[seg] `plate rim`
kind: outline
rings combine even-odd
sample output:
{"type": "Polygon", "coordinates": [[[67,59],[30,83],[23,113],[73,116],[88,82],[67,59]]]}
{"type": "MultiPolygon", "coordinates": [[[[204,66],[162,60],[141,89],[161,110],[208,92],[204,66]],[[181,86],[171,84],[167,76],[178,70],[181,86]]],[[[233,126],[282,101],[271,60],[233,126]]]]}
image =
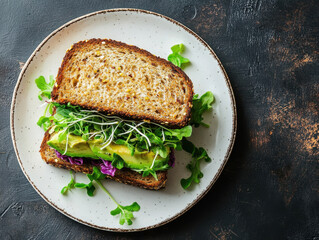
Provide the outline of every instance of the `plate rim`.
{"type": "Polygon", "coordinates": [[[50,33],[36,48],[32,53],[24,65],[20,73],[15,87],[13,92],[10,113],[10,126],[12,141],[19,165],[25,176],[37,193],[49,204],[64,215],[80,223],[100,230],[116,232],[135,232],[148,230],[162,226],[176,219],[188,211],[204,197],[212,187],[219,177],[225,166],[229,158],[233,148],[237,131],[237,116],[236,103],[233,90],[231,86],[229,78],[221,62],[211,47],[197,34],[186,26],[175,20],[162,14],[147,10],[132,8],[115,8],[102,10],[89,13],[73,19],[69,21],[50,33]],[[24,74],[37,52],[43,47],[46,42],[63,29],[79,21],[96,15],[111,13],[113,12],[134,12],[152,15],[162,18],[182,28],[195,37],[206,47],[217,61],[220,68],[222,69],[224,78],[231,98],[232,114],[232,129],[230,141],[225,157],[217,171],[217,172],[204,191],[200,194],[189,204],[177,214],[158,223],[150,226],[139,228],[130,229],[102,227],[77,218],[66,212],[57,206],[46,197],[35,185],[31,180],[24,168],[17,148],[16,142],[14,122],[14,118],[17,94],[24,74]]]}

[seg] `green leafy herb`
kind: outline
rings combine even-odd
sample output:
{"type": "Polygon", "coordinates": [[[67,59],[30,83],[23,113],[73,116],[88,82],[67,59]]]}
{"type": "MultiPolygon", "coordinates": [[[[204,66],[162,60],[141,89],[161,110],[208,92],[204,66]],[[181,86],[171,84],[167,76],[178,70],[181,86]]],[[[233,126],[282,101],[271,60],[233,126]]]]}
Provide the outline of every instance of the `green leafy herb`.
{"type": "Polygon", "coordinates": [[[113,201],[117,206],[117,208],[111,211],[110,214],[114,216],[120,214],[120,218],[119,222],[122,226],[125,222],[129,225],[133,224],[132,223],[132,219],[134,218],[133,212],[139,211],[140,207],[138,203],[134,202],[134,203],[128,206],[124,206],[119,204],[108,191],[103,185],[100,180],[104,179],[106,175],[102,173],[101,172],[98,168],[94,166],[93,168],[93,172],[91,174],[87,174],[87,178],[88,177],[90,181],[88,184],[84,183],[76,183],[73,176],[73,172],[71,170],[70,172],[71,176],[71,180],[69,184],[62,189],[61,192],[62,194],[66,194],[69,189],[73,188],[86,189],[87,191],[88,196],[94,196],[95,186],[93,185],[93,181],[95,181],[101,188],[113,201]]]}
{"type": "Polygon", "coordinates": [[[201,178],[203,177],[203,173],[201,172],[200,167],[201,160],[208,162],[212,161],[211,160],[206,151],[206,150],[200,147],[200,148],[195,147],[195,145],[189,141],[185,139],[183,139],[182,144],[183,150],[184,150],[189,153],[192,154],[192,161],[187,165],[187,169],[191,172],[191,176],[189,178],[185,179],[181,179],[181,184],[184,189],[186,189],[190,187],[192,183],[199,183],[201,178]]]}
{"type": "Polygon", "coordinates": [[[142,173],[142,176],[145,177],[149,175],[150,173],[157,181],[158,179],[156,172],[159,171],[165,171],[171,167],[167,164],[162,165],[160,164],[156,161],[155,160],[153,166],[149,167],[145,167],[142,169],[132,169],[135,171],[142,173]]]}
{"type": "Polygon", "coordinates": [[[197,93],[195,96],[194,94],[193,100],[192,115],[191,119],[190,124],[196,126],[194,127],[198,127],[201,125],[205,127],[209,127],[209,125],[201,121],[203,120],[203,116],[202,116],[204,112],[209,110],[212,109],[212,104],[214,101],[214,96],[212,92],[208,91],[199,98],[197,93]]]}
{"type": "Polygon", "coordinates": [[[100,180],[104,178],[106,176],[105,175],[101,173],[99,169],[96,167],[93,168],[93,173],[87,175],[91,181],[91,184],[93,180],[94,181],[100,186],[103,191],[107,193],[107,194],[113,201],[117,206],[117,208],[110,212],[112,216],[119,214],[120,214],[120,218],[119,222],[122,226],[125,222],[129,225],[133,224],[132,223],[132,219],[134,218],[133,212],[135,211],[139,211],[140,210],[140,206],[135,202],[132,204],[128,206],[123,206],[118,203],[103,185],[100,180]]]}
{"type": "Polygon", "coordinates": [[[172,62],[175,65],[182,68],[186,65],[185,64],[190,62],[189,59],[183,57],[179,54],[183,53],[183,52],[185,48],[183,44],[178,44],[171,47],[172,52],[168,57],[168,61],[172,62]]]}
{"type": "Polygon", "coordinates": [[[87,191],[87,195],[92,197],[93,196],[94,196],[95,189],[96,189],[94,185],[93,184],[93,180],[97,180],[104,179],[106,175],[104,175],[96,166],[95,168],[94,166],[93,171],[91,174],[87,174],[87,175],[90,180],[90,182],[86,184],[87,183],[74,183],[74,187],[77,188],[82,189],[86,189],[87,191]]]}
{"type": "Polygon", "coordinates": [[[72,190],[70,189],[74,188],[75,182],[74,178],[73,173],[74,172],[70,171],[71,178],[70,182],[66,186],[62,188],[61,193],[61,194],[65,195],[68,191],[68,190],[72,190]]]}
{"type": "Polygon", "coordinates": [[[158,178],[156,172],[153,168],[146,168],[148,169],[144,169],[143,172],[142,177],[145,177],[149,175],[150,174],[154,177],[157,182],[158,178]]]}
{"type": "Polygon", "coordinates": [[[120,218],[119,222],[122,226],[126,221],[128,225],[131,225],[132,223],[132,218],[134,218],[133,213],[135,211],[139,211],[140,209],[140,207],[137,202],[134,202],[134,203],[128,206],[126,206],[118,205],[118,207],[110,212],[110,214],[114,216],[120,214],[120,218]]]}
{"type": "Polygon", "coordinates": [[[159,156],[160,155],[162,158],[166,158],[168,156],[169,152],[167,147],[163,146],[155,146],[157,147],[153,147],[150,149],[154,152],[157,152],[159,156]]]}
{"type": "Polygon", "coordinates": [[[118,155],[119,154],[113,153],[113,159],[111,165],[116,168],[118,169],[122,169],[125,165],[125,164],[124,160],[118,155]]]}
{"type": "Polygon", "coordinates": [[[49,99],[51,98],[51,93],[53,89],[54,83],[55,81],[53,76],[51,74],[50,79],[48,84],[43,76],[41,76],[35,80],[35,82],[37,86],[40,90],[39,94],[38,95],[39,100],[43,101],[42,100],[42,97],[45,97],[49,99]]]}
{"type": "Polygon", "coordinates": [[[106,175],[101,172],[98,168],[94,166],[93,169],[92,173],[91,174],[87,174],[88,178],[92,181],[91,182],[94,180],[99,180],[104,179],[106,175]]]}
{"type": "Polygon", "coordinates": [[[192,127],[189,125],[185,127],[180,129],[169,129],[171,130],[164,132],[167,134],[165,135],[177,137],[178,140],[181,140],[185,137],[190,137],[192,133],[192,127]]]}
{"type": "Polygon", "coordinates": [[[92,183],[92,181],[87,184],[83,183],[76,183],[75,182],[74,187],[77,188],[83,189],[86,188],[87,192],[88,195],[92,197],[94,195],[95,187],[92,183]]]}
{"type": "Polygon", "coordinates": [[[52,121],[53,117],[51,116],[53,112],[53,105],[54,104],[50,103],[46,106],[46,108],[44,112],[43,116],[40,117],[37,123],[38,126],[43,127],[43,128],[46,132],[52,124],[52,121]],[[49,112],[50,116],[47,116],[47,112],[49,112]]]}
{"type": "Polygon", "coordinates": [[[51,119],[50,117],[42,116],[41,116],[38,121],[37,124],[38,126],[43,127],[44,130],[47,131],[51,125],[51,119]]]}

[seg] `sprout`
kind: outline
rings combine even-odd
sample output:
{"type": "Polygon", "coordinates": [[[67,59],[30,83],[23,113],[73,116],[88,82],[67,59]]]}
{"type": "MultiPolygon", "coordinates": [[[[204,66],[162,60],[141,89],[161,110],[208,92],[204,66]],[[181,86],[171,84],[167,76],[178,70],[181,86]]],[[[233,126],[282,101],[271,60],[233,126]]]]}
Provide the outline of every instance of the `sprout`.
{"type": "Polygon", "coordinates": [[[151,169],[153,169],[154,164],[156,159],[158,155],[158,151],[157,150],[154,158],[152,162],[152,164],[150,168],[151,169]]]}
{"type": "Polygon", "coordinates": [[[151,143],[148,137],[141,132],[135,127],[126,123],[126,125],[127,125],[132,128],[136,131],[143,137],[147,140],[149,146],[151,146],[151,143]]]}
{"type": "MultiPolygon", "coordinates": [[[[150,138],[145,134],[153,134],[156,129],[161,128],[163,145],[169,144],[171,140],[166,139],[164,130],[173,131],[156,123],[123,119],[117,116],[110,116],[102,113],[95,110],[75,109],[71,107],[66,109],[66,113],[61,110],[62,115],[61,119],[55,119],[55,124],[52,129],[58,128],[58,130],[62,130],[61,135],[68,131],[66,138],[68,144],[69,133],[84,136],[84,139],[91,139],[98,136],[102,139],[102,149],[104,149],[114,141],[118,139],[122,136],[126,136],[126,143],[129,144],[128,141],[133,144],[139,139],[138,135],[144,139],[147,149],[149,149],[152,145],[150,138]],[[121,130],[116,134],[116,130],[120,127],[121,130]]],[[[67,145],[64,152],[67,152],[67,145]]]]}
{"type": "MultiPolygon", "coordinates": [[[[118,136],[120,136],[130,133],[136,129],[132,128],[131,129],[123,133],[118,134],[118,136]]],[[[146,122],[141,122],[135,126],[136,128],[141,125],[145,123],[146,122]]],[[[128,124],[125,124],[125,126],[127,125],[130,126],[128,124]]]]}
{"type": "Polygon", "coordinates": [[[118,124],[114,129],[112,125],[112,132],[108,140],[107,139],[107,143],[100,149],[102,150],[108,146],[108,144],[109,146],[112,141],[113,141],[114,135],[114,134],[116,130],[120,124],[122,122],[118,123],[118,124]]]}

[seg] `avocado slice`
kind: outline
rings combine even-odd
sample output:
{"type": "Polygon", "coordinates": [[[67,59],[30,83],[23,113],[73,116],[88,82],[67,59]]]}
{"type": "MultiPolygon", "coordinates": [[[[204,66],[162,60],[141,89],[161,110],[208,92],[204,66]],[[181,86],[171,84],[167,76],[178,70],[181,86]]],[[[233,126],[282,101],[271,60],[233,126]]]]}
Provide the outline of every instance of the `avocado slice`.
{"type": "MultiPolygon", "coordinates": [[[[95,154],[94,154],[85,140],[83,140],[81,136],[78,136],[70,134],[68,138],[68,143],[67,152],[64,154],[71,157],[84,157],[88,158],[99,159],[99,157],[95,154]]],[[[51,135],[50,139],[47,142],[48,145],[55,149],[62,154],[65,152],[66,143],[66,139],[60,142],[59,143],[58,136],[60,132],[51,135]]]]}
{"type": "MultiPolygon", "coordinates": [[[[67,151],[65,155],[73,157],[84,157],[96,159],[102,158],[102,159],[111,161],[113,159],[112,155],[115,153],[119,155],[123,159],[126,164],[126,167],[134,169],[140,169],[149,168],[152,164],[153,160],[155,156],[155,153],[151,151],[150,152],[144,151],[143,152],[135,151],[133,157],[129,148],[124,145],[120,145],[112,143],[105,148],[101,149],[104,145],[100,139],[94,139],[86,141],[80,136],[70,134],[68,138],[68,144],[67,151]]],[[[60,132],[51,135],[51,136],[47,144],[58,151],[63,154],[65,150],[66,144],[66,140],[59,142],[58,140],[58,136],[60,132]]],[[[165,165],[168,161],[168,157],[164,158],[158,155],[155,161],[154,166],[160,166],[165,165]]],[[[168,154],[171,149],[167,148],[168,154]]]]}
{"type": "MultiPolygon", "coordinates": [[[[103,145],[101,140],[91,140],[93,141],[88,141],[88,143],[92,151],[98,156],[106,160],[107,160],[111,158],[112,160],[112,154],[115,153],[119,155],[124,161],[125,162],[127,167],[129,168],[136,169],[141,169],[146,168],[151,166],[154,158],[155,157],[155,153],[151,151],[150,152],[144,151],[143,152],[135,151],[134,155],[132,157],[130,149],[128,147],[124,145],[120,145],[112,143],[103,149],[100,149],[104,146],[103,145]]],[[[155,162],[156,166],[166,164],[168,160],[168,158],[163,158],[158,155],[156,158],[155,162]]],[[[167,149],[168,153],[170,150],[168,147],[167,149]]]]}

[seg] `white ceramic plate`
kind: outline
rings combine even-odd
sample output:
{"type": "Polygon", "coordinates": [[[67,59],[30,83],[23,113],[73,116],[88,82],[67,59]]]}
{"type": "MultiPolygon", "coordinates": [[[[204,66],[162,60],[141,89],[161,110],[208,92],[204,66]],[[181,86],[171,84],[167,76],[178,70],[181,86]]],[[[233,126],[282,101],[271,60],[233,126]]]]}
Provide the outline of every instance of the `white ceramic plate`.
{"type": "MultiPolygon", "coordinates": [[[[186,212],[207,193],[220,174],[230,154],[234,141],[236,130],[236,114],[235,101],[229,80],[220,62],[210,47],[196,34],[181,24],[165,16],[148,11],[132,9],[114,9],[91,13],[71,21],[50,34],[36,49],[26,63],[20,74],[13,96],[11,112],[11,128],[13,142],[20,166],[29,181],[35,189],[48,203],[67,216],[81,223],[100,229],[114,231],[138,231],[153,228],[171,221],[186,212]],[[184,191],[180,184],[180,179],[191,175],[185,167],[191,159],[188,153],[176,152],[176,166],[169,171],[167,186],[164,190],[156,191],[149,191],[107,180],[104,183],[116,199],[124,205],[128,205],[135,201],[141,206],[141,211],[134,213],[136,217],[131,226],[121,226],[118,222],[118,217],[113,217],[108,213],[116,207],[103,191],[97,190],[95,197],[88,197],[84,191],[75,190],[64,196],[60,194],[61,188],[69,182],[70,176],[68,171],[49,166],[40,157],[39,148],[45,132],[35,124],[43,112],[44,107],[37,97],[38,90],[33,80],[42,75],[47,78],[51,75],[56,75],[66,51],[73,43],[89,38],[108,38],[134,45],[147,50],[156,55],[166,59],[170,52],[170,47],[178,43],[182,43],[186,46],[185,57],[189,58],[192,64],[184,70],[193,82],[195,93],[202,94],[209,90],[213,92],[216,98],[213,112],[206,114],[205,121],[211,125],[210,129],[202,128],[195,129],[191,141],[207,150],[212,159],[211,163],[202,163],[202,171],[204,175],[200,183],[189,191],[184,191]]],[[[76,179],[81,182],[87,182],[85,174],[77,174],[76,179]]]]}

